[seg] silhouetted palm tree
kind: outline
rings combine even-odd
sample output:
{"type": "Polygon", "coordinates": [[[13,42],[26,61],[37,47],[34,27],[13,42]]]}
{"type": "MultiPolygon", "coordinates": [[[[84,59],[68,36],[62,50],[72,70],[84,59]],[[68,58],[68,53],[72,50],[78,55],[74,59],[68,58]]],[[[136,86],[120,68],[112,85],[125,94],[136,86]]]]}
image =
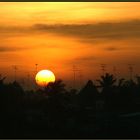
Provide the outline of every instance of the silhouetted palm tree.
{"type": "Polygon", "coordinates": [[[50,127],[54,127],[57,128],[62,127],[65,121],[66,117],[67,108],[68,104],[68,94],[65,88],[65,85],[62,80],[58,80],[53,83],[49,83],[45,88],[45,92],[47,96],[46,104],[46,108],[45,106],[44,110],[46,113],[48,117],[50,127]]]}
{"type": "Polygon", "coordinates": [[[58,80],[53,83],[50,82],[45,88],[45,91],[47,95],[61,94],[62,94],[66,92],[65,85],[62,81],[63,80],[58,80]]]}
{"type": "Polygon", "coordinates": [[[119,79],[118,83],[118,87],[122,87],[124,84],[125,80],[126,79],[123,78],[119,79]]]}
{"type": "Polygon", "coordinates": [[[98,80],[99,84],[100,82],[101,87],[106,88],[108,88],[113,87],[116,81],[116,80],[112,74],[106,73],[106,74],[101,76],[101,80],[98,80]]]}
{"type": "Polygon", "coordinates": [[[7,77],[2,77],[1,73],[0,76],[0,86],[3,86],[4,85],[4,81],[6,78],[7,77]]]}
{"type": "MultiPolygon", "coordinates": [[[[5,101],[4,98],[5,100],[6,89],[6,85],[4,83],[5,77],[2,77],[2,75],[0,75],[0,102],[2,105],[5,101]]],[[[0,106],[0,108],[2,107],[4,106],[0,106]]]]}
{"type": "Polygon", "coordinates": [[[140,76],[136,76],[136,82],[138,87],[140,87],[140,76]]]}
{"type": "Polygon", "coordinates": [[[115,103],[114,101],[116,100],[115,97],[116,85],[115,87],[116,79],[112,74],[107,73],[104,75],[102,75],[100,80],[96,80],[99,82],[100,86],[102,89],[102,95],[104,99],[105,103],[105,109],[109,110],[110,111],[114,110],[113,109],[114,103],[115,103]]]}
{"type": "Polygon", "coordinates": [[[115,77],[111,74],[107,73],[106,74],[101,76],[101,80],[96,80],[99,82],[100,86],[101,88],[102,86],[102,92],[108,94],[106,93],[112,92],[112,91],[114,87],[116,82],[116,78],[113,78],[115,77]]]}

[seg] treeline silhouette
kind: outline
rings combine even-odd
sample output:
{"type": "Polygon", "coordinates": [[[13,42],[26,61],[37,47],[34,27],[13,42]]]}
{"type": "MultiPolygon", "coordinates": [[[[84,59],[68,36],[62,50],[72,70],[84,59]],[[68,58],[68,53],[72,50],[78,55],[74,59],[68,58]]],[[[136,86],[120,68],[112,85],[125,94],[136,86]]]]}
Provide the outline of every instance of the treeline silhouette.
{"type": "Polygon", "coordinates": [[[11,83],[5,83],[5,77],[0,76],[0,138],[140,138],[140,77],[138,76],[133,80],[117,79],[111,74],[107,73],[101,76],[99,80],[97,80],[99,84],[98,86],[95,85],[95,81],[89,80],[83,88],[79,92],[75,89],[67,90],[65,85],[62,80],[58,80],[53,83],[49,83],[45,88],[36,90],[37,91],[27,90],[25,91],[19,83],[15,81],[11,83]]]}

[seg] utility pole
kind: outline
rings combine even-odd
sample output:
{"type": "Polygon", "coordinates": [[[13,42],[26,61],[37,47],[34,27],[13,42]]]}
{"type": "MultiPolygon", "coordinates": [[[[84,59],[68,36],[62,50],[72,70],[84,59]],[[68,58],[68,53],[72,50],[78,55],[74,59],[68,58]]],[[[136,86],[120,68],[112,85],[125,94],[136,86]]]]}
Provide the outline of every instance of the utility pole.
{"type": "Polygon", "coordinates": [[[36,66],[35,71],[37,75],[38,68],[38,64],[35,64],[35,68],[36,66]]]}
{"type": "Polygon", "coordinates": [[[130,73],[130,78],[132,81],[133,73],[133,64],[128,64],[128,68],[130,73]]]}
{"type": "Polygon", "coordinates": [[[73,66],[73,86],[75,89],[76,85],[76,72],[81,70],[78,70],[76,66],[74,64],[73,66]]]}
{"type": "Polygon", "coordinates": [[[79,77],[78,75],[79,79],[79,87],[82,86],[83,78],[82,70],[79,70],[79,77]]]}
{"type": "Polygon", "coordinates": [[[75,65],[73,65],[73,74],[74,78],[73,76],[74,80],[73,83],[74,81],[73,86],[75,89],[76,76],[75,78],[76,73],[75,69],[75,65]]]}
{"type": "Polygon", "coordinates": [[[21,84],[24,85],[25,85],[25,82],[23,77],[21,80],[21,84]]]}
{"type": "Polygon", "coordinates": [[[104,75],[106,71],[106,64],[101,64],[102,75],[103,74],[104,75]]]}
{"type": "Polygon", "coordinates": [[[16,82],[17,78],[17,71],[18,69],[16,65],[15,65],[13,66],[12,66],[14,70],[14,79],[16,82]]]}
{"type": "Polygon", "coordinates": [[[116,76],[116,72],[117,72],[115,65],[113,68],[113,72],[114,76],[116,76]]]}

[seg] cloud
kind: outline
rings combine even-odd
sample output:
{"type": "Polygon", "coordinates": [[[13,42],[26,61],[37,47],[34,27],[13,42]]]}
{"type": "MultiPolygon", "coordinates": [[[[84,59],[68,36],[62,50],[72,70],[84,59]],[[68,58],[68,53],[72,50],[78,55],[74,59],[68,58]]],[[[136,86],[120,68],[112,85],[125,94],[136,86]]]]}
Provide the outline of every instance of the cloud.
{"type": "MultiPolygon", "coordinates": [[[[140,38],[140,19],[136,19],[138,20],[134,20],[115,22],[104,22],[100,23],[80,24],[42,24],[42,23],[31,25],[33,26],[28,26],[24,27],[20,26],[7,26],[1,25],[0,28],[0,36],[3,37],[10,37],[23,35],[23,36],[32,34],[33,35],[44,33],[48,34],[49,33],[54,34],[59,36],[72,37],[76,39],[78,41],[82,43],[88,43],[93,44],[102,43],[107,40],[108,41],[110,42],[116,40],[118,41],[119,40],[138,39],[140,38]]],[[[115,51],[118,49],[117,47],[113,48],[108,47],[104,49],[110,51],[115,51]]],[[[0,51],[2,52],[6,51],[5,48],[1,48],[0,51]]],[[[7,51],[12,51],[15,49],[11,48],[8,48],[7,51]]]]}
{"type": "Polygon", "coordinates": [[[108,46],[110,47],[106,47],[105,50],[108,51],[117,51],[121,49],[120,47],[118,48],[119,47],[108,46]]]}
{"type": "Polygon", "coordinates": [[[6,52],[13,52],[23,50],[27,48],[12,47],[11,45],[11,47],[5,46],[0,46],[0,51],[1,53],[6,52]]]}
{"type": "Polygon", "coordinates": [[[73,66],[74,64],[79,65],[85,65],[89,66],[90,63],[91,65],[97,61],[98,61],[98,58],[100,57],[90,56],[78,56],[80,57],[76,57],[75,59],[70,59],[65,62],[66,65],[70,65],[73,66]]]}
{"type": "Polygon", "coordinates": [[[110,39],[114,40],[130,38],[139,38],[140,36],[140,20],[130,20],[132,21],[114,22],[106,23],[88,24],[73,24],[65,25],[61,24],[57,25],[37,24],[34,25],[33,28],[40,31],[45,32],[53,33],[66,36],[70,36],[80,38],[80,39],[85,41],[86,38],[88,42],[93,42],[94,39],[110,39]]]}
{"type": "Polygon", "coordinates": [[[115,22],[107,22],[86,24],[44,24],[41,23],[35,24],[29,27],[29,26],[24,27],[20,26],[2,26],[1,24],[0,29],[1,33],[0,34],[4,35],[5,34],[19,35],[25,33],[29,34],[34,33],[44,32],[48,33],[52,33],[65,36],[69,36],[76,37],[82,41],[85,42],[93,42],[98,39],[110,39],[114,40],[130,38],[139,38],[140,36],[140,19],[136,19],[138,20],[134,20],[115,22]]]}

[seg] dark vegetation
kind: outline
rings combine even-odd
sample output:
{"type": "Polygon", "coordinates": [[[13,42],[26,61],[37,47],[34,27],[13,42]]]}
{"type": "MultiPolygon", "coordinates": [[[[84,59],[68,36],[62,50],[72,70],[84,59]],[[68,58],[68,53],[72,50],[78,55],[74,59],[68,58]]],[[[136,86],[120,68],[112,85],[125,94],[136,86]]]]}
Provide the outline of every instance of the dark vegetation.
{"type": "Polygon", "coordinates": [[[65,84],[60,80],[56,81],[55,83],[51,83],[46,87],[44,89],[40,89],[36,91],[24,91],[18,82],[14,81],[14,82],[8,84],[4,82],[5,78],[1,76],[0,79],[0,138],[140,138],[140,77],[136,76],[135,80],[116,79],[113,75],[107,73],[101,77],[99,81],[98,79],[99,87],[95,86],[94,82],[90,80],[87,83],[79,92],[74,89],[69,91],[65,88],[65,84]],[[99,88],[101,89],[99,93],[99,88]]]}

